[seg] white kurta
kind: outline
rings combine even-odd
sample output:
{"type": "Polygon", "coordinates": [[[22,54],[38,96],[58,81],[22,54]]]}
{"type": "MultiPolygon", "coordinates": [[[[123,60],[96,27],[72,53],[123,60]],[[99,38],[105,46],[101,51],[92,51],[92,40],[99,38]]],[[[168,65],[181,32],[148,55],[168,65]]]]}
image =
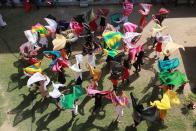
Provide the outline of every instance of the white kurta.
{"type": "Polygon", "coordinates": [[[60,87],[64,87],[66,85],[62,84],[55,84],[53,81],[52,83],[53,87],[53,91],[49,92],[49,95],[53,98],[59,98],[61,96],[61,92],[59,90],[60,87]]]}

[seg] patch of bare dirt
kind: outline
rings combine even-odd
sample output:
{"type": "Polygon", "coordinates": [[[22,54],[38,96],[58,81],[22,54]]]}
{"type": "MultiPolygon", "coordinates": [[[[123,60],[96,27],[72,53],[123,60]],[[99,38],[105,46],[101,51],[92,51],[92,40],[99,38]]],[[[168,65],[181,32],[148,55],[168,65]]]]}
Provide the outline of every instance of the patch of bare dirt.
{"type": "Polygon", "coordinates": [[[7,131],[5,130],[10,131],[16,131],[16,128],[12,127],[12,125],[7,121],[6,120],[0,128],[0,131],[7,131]]]}

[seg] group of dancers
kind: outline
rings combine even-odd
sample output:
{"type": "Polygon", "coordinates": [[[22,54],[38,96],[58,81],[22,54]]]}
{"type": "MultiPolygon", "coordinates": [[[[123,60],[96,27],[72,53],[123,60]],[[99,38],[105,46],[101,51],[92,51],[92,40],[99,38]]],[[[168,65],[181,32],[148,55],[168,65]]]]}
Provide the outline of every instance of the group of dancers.
{"type": "Polygon", "coordinates": [[[85,13],[75,16],[68,22],[64,20],[57,20],[54,16],[50,15],[43,19],[49,24],[45,26],[39,23],[35,25],[29,30],[24,31],[25,36],[27,37],[28,41],[20,46],[20,59],[24,64],[23,72],[26,78],[28,77],[27,85],[30,89],[30,91],[35,91],[38,89],[43,99],[50,99],[54,100],[56,105],[59,110],[63,110],[68,109],[72,111],[72,116],[75,117],[78,115],[78,107],[79,101],[82,95],[87,95],[95,99],[94,108],[92,112],[92,116],[98,114],[103,104],[103,99],[108,99],[114,104],[116,112],[116,120],[118,123],[122,121],[124,108],[132,106],[133,108],[133,118],[134,122],[133,126],[136,127],[140,122],[144,120],[152,122],[158,121],[163,122],[167,112],[171,107],[172,104],[180,104],[180,101],[174,89],[184,86],[188,81],[185,74],[176,69],[179,65],[179,59],[177,58],[170,59],[172,53],[183,46],[176,44],[168,33],[165,35],[162,34],[163,30],[168,27],[163,25],[164,20],[170,12],[170,11],[164,8],[160,9],[157,14],[153,14],[152,18],[154,25],[151,30],[151,45],[153,50],[155,46],[157,64],[159,68],[160,92],[162,98],[158,98],[150,102],[147,107],[137,102],[135,97],[131,91],[130,95],[130,99],[126,94],[125,90],[128,86],[130,79],[131,65],[135,68],[134,73],[138,74],[142,70],[142,66],[145,66],[144,57],[149,57],[144,54],[149,50],[144,48],[145,44],[141,44],[140,40],[142,36],[143,30],[148,23],[147,16],[149,16],[152,6],[151,4],[143,3],[140,4],[141,9],[137,12],[142,16],[139,22],[139,25],[129,22],[128,16],[133,12],[134,6],[130,1],[126,0],[123,4],[123,10],[121,15],[111,15],[111,24],[107,23],[108,19],[109,9],[98,9],[95,14],[92,8],[85,13]],[[112,87],[102,88],[100,82],[104,78],[102,70],[97,64],[98,64],[96,55],[100,55],[106,58],[105,61],[110,74],[109,80],[112,82],[112,87]],[[41,66],[42,59],[48,58],[51,62],[49,66],[50,73],[44,71],[41,66]],[[89,82],[87,87],[82,87],[84,70],[88,70],[90,74],[89,82]],[[75,79],[65,86],[67,74],[66,73],[67,69],[74,72],[75,79]],[[69,61],[73,57],[72,48],[73,46],[82,47],[81,53],[75,55],[75,63],[69,61]],[[86,41],[77,45],[77,41],[82,39],[86,41]],[[50,92],[48,89],[51,82],[53,88],[50,92]],[[99,20],[101,25],[96,24],[99,20]],[[42,54],[45,58],[40,59],[42,54]],[[52,50],[51,45],[50,41],[52,41],[52,50]],[[163,60],[161,60],[162,56],[164,56],[163,60]]]}

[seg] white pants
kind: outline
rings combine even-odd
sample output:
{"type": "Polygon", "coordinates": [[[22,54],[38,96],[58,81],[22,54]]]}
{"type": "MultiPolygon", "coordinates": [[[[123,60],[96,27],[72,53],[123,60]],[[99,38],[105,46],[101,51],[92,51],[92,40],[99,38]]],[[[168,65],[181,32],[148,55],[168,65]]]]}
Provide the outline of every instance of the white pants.
{"type": "Polygon", "coordinates": [[[116,119],[120,121],[123,116],[123,107],[119,105],[116,106],[116,111],[118,119],[116,119]]]}
{"type": "Polygon", "coordinates": [[[79,105],[75,104],[73,110],[72,111],[74,115],[77,115],[78,113],[78,106],[79,105]]]}
{"type": "Polygon", "coordinates": [[[119,24],[116,28],[115,26],[116,31],[119,32],[120,28],[119,24]]]}
{"type": "Polygon", "coordinates": [[[48,45],[48,39],[46,37],[42,37],[42,39],[41,37],[39,42],[42,46],[43,48],[45,46],[47,49],[48,45]]]}
{"type": "Polygon", "coordinates": [[[128,21],[128,16],[123,16],[121,20],[123,21],[123,23],[129,22],[128,21]]]}

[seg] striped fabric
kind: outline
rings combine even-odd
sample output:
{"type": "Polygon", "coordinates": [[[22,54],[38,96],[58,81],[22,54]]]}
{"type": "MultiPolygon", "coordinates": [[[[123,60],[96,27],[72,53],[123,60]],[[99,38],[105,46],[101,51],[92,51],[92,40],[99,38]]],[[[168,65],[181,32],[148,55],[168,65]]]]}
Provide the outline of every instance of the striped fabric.
{"type": "Polygon", "coordinates": [[[103,35],[104,40],[108,47],[108,48],[113,49],[117,49],[121,44],[121,40],[123,36],[120,32],[105,32],[103,35]]]}
{"type": "Polygon", "coordinates": [[[32,26],[32,30],[30,30],[34,33],[35,32],[39,32],[39,33],[41,37],[46,37],[44,36],[48,35],[48,31],[47,30],[44,26],[39,23],[38,23],[34,26],[32,26]]]}
{"type": "Polygon", "coordinates": [[[123,28],[125,33],[128,32],[136,32],[137,27],[139,27],[137,25],[129,22],[127,22],[123,24],[123,28]]]}
{"type": "Polygon", "coordinates": [[[109,50],[103,49],[104,53],[104,55],[111,56],[113,58],[119,53],[115,50],[109,50]]]}

